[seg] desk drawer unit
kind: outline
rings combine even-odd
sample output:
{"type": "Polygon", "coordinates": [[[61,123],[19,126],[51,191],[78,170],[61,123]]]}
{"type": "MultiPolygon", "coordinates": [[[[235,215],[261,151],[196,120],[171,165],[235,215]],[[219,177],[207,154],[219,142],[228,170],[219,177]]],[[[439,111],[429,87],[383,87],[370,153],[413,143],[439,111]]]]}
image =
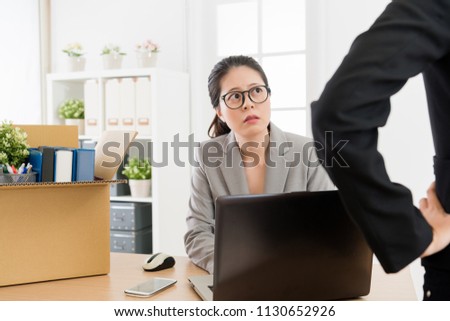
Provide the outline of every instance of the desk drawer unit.
{"type": "Polygon", "coordinates": [[[152,205],[149,203],[118,202],[110,202],[110,230],[127,231],[136,231],[144,229],[152,226],[152,205]]]}
{"type": "Polygon", "coordinates": [[[152,253],[152,231],[151,227],[143,230],[132,232],[134,231],[118,231],[110,230],[110,241],[111,239],[110,248],[111,252],[122,252],[133,253],[148,254],[152,253]]]}

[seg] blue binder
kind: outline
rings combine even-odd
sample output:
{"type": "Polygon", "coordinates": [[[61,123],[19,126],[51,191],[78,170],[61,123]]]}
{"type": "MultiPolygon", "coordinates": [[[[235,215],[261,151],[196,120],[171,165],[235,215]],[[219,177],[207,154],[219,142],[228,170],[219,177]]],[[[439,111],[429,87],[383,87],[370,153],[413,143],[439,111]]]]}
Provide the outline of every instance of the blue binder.
{"type": "Polygon", "coordinates": [[[73,152],[72,180],[73,181],[94,181],[95,154],[95,149],[84,149],[80,148],[78,149],[74,149],[73,152]]]}
{"type": "Polygon", "coordinates": [[[42,152],[37,149],[33,148],[29,148],[29,162],[32,166],[32,171],[37,173],[36,178],[36,182],[41,182],[42,164],[42,152]]]}

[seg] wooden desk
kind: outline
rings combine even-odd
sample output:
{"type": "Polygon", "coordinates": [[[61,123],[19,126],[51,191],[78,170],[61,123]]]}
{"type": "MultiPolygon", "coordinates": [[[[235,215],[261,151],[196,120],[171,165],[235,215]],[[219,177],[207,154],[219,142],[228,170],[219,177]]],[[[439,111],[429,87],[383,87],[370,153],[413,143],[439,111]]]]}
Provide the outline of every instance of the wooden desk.
{"type": "MultiPolygon", "coordinates": [[[[203,275],[208,274],[191,263],[187,257],[176,257],[176,264],[173,268],[157,272],[144,272],[141,266],[149,255],[117,253],[111,253],[111,271],[109,275],[98,276],[70,279],[4,287],[0,287],[0,300],[49,300],[53,301],[66,300],[76,301],[143,300],[160,300],[175,301],[180,300],[187,301],[200,299],[189,284],[187,277],[193,275],[203,275]],[[145,281],[154,276],[178,279],[175,285],[149,298],[136,298],[125,295],[123,290],[145,281]]],[[[394,275],[386,275],[378,264],[374,264],[371,294],[361,299],[366,300],[417,300],[408,268],[394,275]]]]}

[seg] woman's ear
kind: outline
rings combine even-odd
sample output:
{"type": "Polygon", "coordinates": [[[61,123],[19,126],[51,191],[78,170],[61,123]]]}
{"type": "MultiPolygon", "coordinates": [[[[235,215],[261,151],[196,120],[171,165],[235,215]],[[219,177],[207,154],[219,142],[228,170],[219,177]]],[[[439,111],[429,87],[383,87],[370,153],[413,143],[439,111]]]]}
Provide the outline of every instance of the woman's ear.
{"type": "Polygon", "coordinates": [[[215,108],[216,114],[219,119],[223,122],[226,123],[226,122],[221,111],[221,109],[219,106],[215,108]]]}

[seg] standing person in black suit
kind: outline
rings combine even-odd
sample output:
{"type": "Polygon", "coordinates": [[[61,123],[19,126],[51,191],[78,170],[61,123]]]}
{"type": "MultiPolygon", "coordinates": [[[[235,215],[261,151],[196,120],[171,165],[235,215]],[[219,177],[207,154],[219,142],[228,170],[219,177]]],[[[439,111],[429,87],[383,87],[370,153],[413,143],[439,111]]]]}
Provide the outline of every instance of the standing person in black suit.
{"type": "Polygon", "coordinates": [[[450,300],[450,214],[450,161],[450,0],[393,0],[368,31],[356,38],[348,54],[327,85],[318,101],[312,104],[312,127],[319,157],[325,162],[324,166],[340,191],[343,200],[349,212],[358,224],[386,272],[390,273],[398,271],[420,256],[425,269],[424,300],[450,300]],[[428,198],[420,201],[420,211],[413,205],[411,192],[405,187],[391,182],[386,172],[382,155],[377,150],[378,127],[385,126],[390,110],[390,97],[402,88],[408,79],[420,73],[423,73],[435,148],[434,167],[436,181],[428,191],[428,198]],[[327,131],[333,133],[333,141],[349,141],[342,149],[336,151],[325,138],[327,131]]]}

